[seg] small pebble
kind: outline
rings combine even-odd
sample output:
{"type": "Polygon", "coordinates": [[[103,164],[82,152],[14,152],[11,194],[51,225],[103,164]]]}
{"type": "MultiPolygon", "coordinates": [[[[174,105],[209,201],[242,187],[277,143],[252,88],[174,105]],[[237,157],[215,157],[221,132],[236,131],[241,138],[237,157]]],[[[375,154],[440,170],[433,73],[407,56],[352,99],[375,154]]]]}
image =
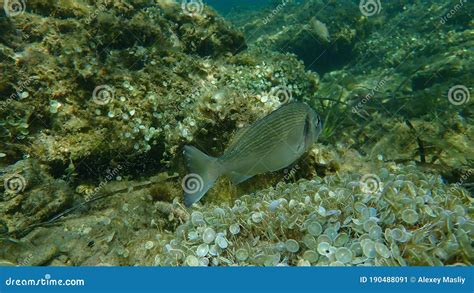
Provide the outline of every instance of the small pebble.
{"type": "Polygon", "coordinates": [[[247,250],[242,248],[241,248],[236,251],[236,256],[237,260],[244,261],[248,258],[249,254],[247,250]]]}
{"type": "Polygon", "coordinates": [[[338,248],[335,254],[336,260],[341,262],[344,263],[348,263],[352,261],[353,255],[352,251],[349,249],[345,247],[342,247],[338,248]]]}
{"type": "Polygon", "coordinates": [[[253,222],[258,223],[260,223],[263,219],[263,214],[260,212],[256,212],[254,213],[253,213],[251,217],[253,222]]]}
{"type": "Polygon", "coordinates": [[[307,229],[308,233],[314,236],[319,236],[321,234],[322,230],[322,226],[317,221],[313,221],[308,224],[307,229]]]}
{"type": "Polygon", "coordinates": [[[149,250],[153,248],[154,246],[154,242],[152,241],[147,241],[145,244],[145,249],[149,250]]]}
{"type": "Polygon", "coordinates": [[[188,255],[186,259],[186,264],[189,266],[199,266],[200,262],[200,261],[196,256],[192,255],[188,255]]]}
{"type": "Polygon", "coordinates": [[[236,235],[240,233],[240,226],[237,224],[232,224],[229,228],[230,233],[234,235],[236,235]]]}
{"type": "Polygon", "coordinates": [[[219,235],[218,237],[217,235],[215,242],[220,248],[225,249],[228,247],[228,243],[226,239],[225,238],[225,237],[219,235]]]}
{"type": "Polygon", "coordinates": [[[404,221],[409,224],[414,224],[417,222],[418,222],[419,217],[417,212],[412,209],[407,209],[402,212],[402,217],[403,221],[404,221]]]}
{"type": "Polygon", "coordinates": [[[207,244],[202,244],[198,246],[196,250],[196,255],[200,257],[202,257],[206,256],[209,252],[209,245],[207,244]]]}
{"type": "Polygon", "coordinates": [[[299,249],[299,245],[297,241],[292,239],[288,239],[285,244],[286,248],[287,251],[292,253],[296,253],[299,249]]]}
{"type": "Polygon", "coordinates": [[[21,93],[21,99],[25,99],[29,97],[29,92],[25,92],[27,91],[21,93]]]}
{"type": "Polygon", "coordinates": [[[203,233],[202,240],[203,238],[203,242],[209,244],[213,242],[216,237],[216,232],[211,228],[206,228],[203,233]]]}

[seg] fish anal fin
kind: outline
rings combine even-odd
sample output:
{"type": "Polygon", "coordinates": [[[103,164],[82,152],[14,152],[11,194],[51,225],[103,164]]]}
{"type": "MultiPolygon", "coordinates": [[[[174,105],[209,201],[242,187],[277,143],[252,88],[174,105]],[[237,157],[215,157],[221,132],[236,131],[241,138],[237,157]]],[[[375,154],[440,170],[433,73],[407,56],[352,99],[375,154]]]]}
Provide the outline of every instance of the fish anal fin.
{"type": "Polygon", "coordinates": [[[237,185],[253,177],[252,175],[246,175],[239,173],[235,172],[231,172],[227,175],[229,176],[231,180],[234,185],[237,185]]]}

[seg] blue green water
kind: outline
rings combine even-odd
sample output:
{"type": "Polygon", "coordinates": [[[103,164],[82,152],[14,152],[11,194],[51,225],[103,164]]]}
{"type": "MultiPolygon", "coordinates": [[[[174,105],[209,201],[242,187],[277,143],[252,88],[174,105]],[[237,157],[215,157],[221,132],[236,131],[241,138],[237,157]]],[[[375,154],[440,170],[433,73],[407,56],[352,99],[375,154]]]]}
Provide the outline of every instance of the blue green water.
{"type": "Polygon", "coordinates": [[[225,1],[219,0],[211,0],[203,2],[211,6],[217,10],[223,15],[228,13],[233,10],[237,10],[241,9],[248,10],[256,10],[261,9],[268,6],[273,1],[269,0],[257,0],[259,1],[251,0],[229,0],[225,1]]]}

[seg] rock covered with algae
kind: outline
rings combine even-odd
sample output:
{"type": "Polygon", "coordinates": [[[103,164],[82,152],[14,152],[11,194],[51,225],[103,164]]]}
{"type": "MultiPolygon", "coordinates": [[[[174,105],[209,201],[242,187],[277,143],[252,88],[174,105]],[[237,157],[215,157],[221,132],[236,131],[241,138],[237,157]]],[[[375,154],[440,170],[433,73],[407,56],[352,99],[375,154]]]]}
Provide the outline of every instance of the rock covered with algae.
{"type": "Polygon", "coordinates": [[[317,88],[319,79],[316,74],[305,71],[304,66],[293,56],[270,52],[240,53],[247,47],[243,35],[206,5],[199,14],[188,13],[180,4],[173,1],[131,1],[125,2],[103,1],[29,1],[22,12],[12,17],[0,19],[2,38],[0,50],[4,72],[0,78],[0,135],[3,141],[10,141],[1,150],[8,155],[4,162],[13,163],[24,155],[29,154],[58,168],[66,169],[69,164],[88,160],[89,167],[78,164],[76,172],[89,176],[89,169],[104,170],[110,162],[118,157],[146,159],[154,170],[162,168],[169,161],[175,159],[181,146],[199,136],[208,140],[217,137],[227,138],[235,129],[267,114],[289,99],[302,99],[311,95],[317,88]],[[222,125],[218,134],[214,131],[216,124],[222,125]]]}
{"type": "Polygon", "coordinates": [[[310,68],[319,72],[327,72],[346,64],[354,57],[354,48],[358,41],[365,38],[373,28],[373,24],[359,14],[357,4],[350,1],[330,1],[310,0],[302,2],[286,1],[272,1],[268,8],[251,13],[246,11],[231,13],[230,20],[243,30],[247,36],[250,44],[274,50],[281,50],[295,54],[310,68]]]}
{"type": "Polygon", "coordinates": [[[37,161],[33,159],[29,159],[20,161],[13,165],[4,168],[0,168],[0,181],[4,183],[0,187],[0,234],[9,233],[15,233],[24,229],[34,224],[50,219],[59,212],[70,206],[72,202],[72,193],[70,188],[65,181],[54,178],[50,175],[50,171],[47,166],[41,164],[37,161]]]}

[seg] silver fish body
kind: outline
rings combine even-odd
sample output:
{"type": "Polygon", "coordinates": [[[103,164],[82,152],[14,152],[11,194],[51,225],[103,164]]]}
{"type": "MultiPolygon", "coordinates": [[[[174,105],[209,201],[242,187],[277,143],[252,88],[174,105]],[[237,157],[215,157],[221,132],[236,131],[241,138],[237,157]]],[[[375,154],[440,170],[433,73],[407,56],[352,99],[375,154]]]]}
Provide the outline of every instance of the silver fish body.
{"type": "Polygon", "coordinates": [[[189,206],[201,199],[219,176],[226,175],[230,177],[234,184],[238,184],[258,174],[279,170],[286,167],[294,162],[306,152],[317,139],[322,129],[321,120],[314,110],[304,103],[291,103],[283,106],[246,128],[240,130],[222,156],[218,158],[208,156],[192,146],[186,146],[184,151],[190,172],[199,178],[199,188],[191,190],[185,188],[185,205],[189,206]]]}

